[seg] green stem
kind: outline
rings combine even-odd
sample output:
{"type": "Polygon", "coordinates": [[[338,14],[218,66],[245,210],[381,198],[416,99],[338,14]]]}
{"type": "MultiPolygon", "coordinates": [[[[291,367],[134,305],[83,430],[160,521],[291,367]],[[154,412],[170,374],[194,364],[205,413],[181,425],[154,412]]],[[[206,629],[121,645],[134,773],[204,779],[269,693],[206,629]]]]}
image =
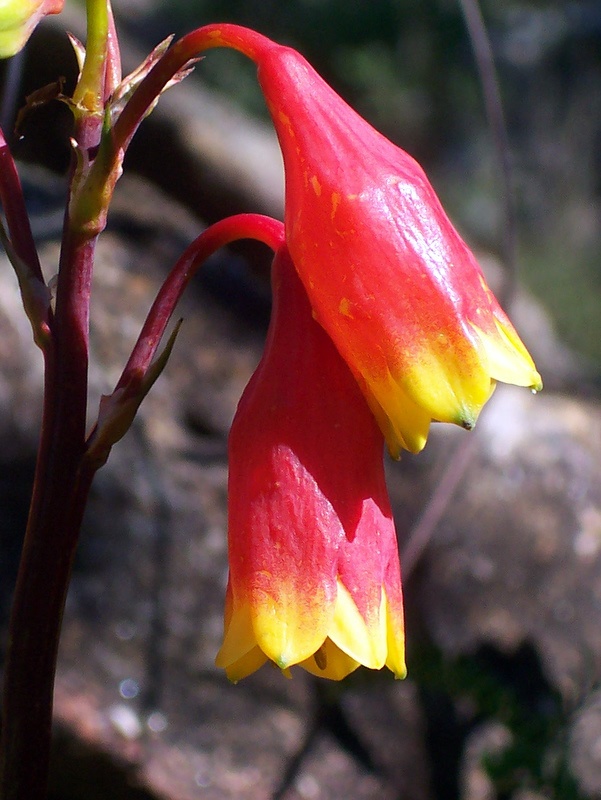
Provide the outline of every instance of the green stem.
{"type": "Polygon", "coordinates": [[[106,67],[106,51],[109,32],[109,6],[106,0],[87,0],[86,4],[87,16],[87,31],[86,54],[81,75],[73,95],[73,102],[83,116],[94,114],[102,116],[104,112],[104,79],[106,67]]]}
{"type": "Polygon", "coordinates": [[[2,738],[0,751],[1,800],[44,800],[47,782],[55,666],[63,612],[80,525],[93,473],[84,463],[87,393],[89,288],[95,241],[74,238],[67,228],[63,244],[57,291],[57,303],[52,341],[46,352],[43,422],[31,504],[11,613],[4,679],[2,738]]]}

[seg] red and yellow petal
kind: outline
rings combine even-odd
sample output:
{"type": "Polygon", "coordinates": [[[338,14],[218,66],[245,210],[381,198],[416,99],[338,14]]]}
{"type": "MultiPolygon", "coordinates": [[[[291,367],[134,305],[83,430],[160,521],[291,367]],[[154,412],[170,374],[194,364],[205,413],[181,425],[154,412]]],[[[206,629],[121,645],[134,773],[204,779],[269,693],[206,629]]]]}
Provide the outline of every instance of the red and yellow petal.
{"type": "Polygon", "coordinates": [[[402,614],[394,619],[400,626],[389,653],[390,622],[386,610],[385,593],[401,604],[397,546],[382,464],[383,437],[355,380],[324,330],[315,322],[305,291],[286,252],[281,252],[274,262],[274,308],[265,354],[241,400],[230,434],[229,517],[228,531],[230,572],[223,645],[216,660],[236,680],[268,659],[285,671],[297,664],[327,677],[342,677],[361,663],[378,670],[390,660],[396,675],[402,673],[399,658],[402,636],[402,614]],[[389,577],[396,565],[396,582],[389,577]]]}
{"type": "Polygon", "coordinates": [[[541,382],[532,360],[486,284],[478,264],[448,218],[423,170],[410,156],[372,128],[329,87],[299,53],[272,43],[257,56],[260,80],[282,148],[286,177],[286,235],[293,261],[307,291],[317,320],[327,331],[360,384],[394,456],[402,447],[417,452],[424,446],[431,419],[472,428],[498,379],[540,389],[541,382]]]}

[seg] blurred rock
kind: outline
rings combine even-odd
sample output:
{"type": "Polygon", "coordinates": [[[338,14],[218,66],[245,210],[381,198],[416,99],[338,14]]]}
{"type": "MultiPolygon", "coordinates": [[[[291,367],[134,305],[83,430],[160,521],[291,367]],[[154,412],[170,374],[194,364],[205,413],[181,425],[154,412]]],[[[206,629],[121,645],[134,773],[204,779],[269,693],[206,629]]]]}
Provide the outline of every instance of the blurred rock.
{"type": "Polygon", "coordinates": [[[526,789],[527,790],[520,790],[516,792],[512,795],[511,800],[549,800],[549,795],[545,793],[538,792],[526,789]]]}
{"type": "Polygon", "coordinates": [[[587,796],[596,797],[601,796],[601,691],[597,688],[586,699],[575,715],[569,744],[569,760],[573,773],[577,776],[579,787],[587,796]]]}
{"type": "Polygon", "coordinates": [[[601,439],[601,412],[597,404],[546,394],[537,396],[509,387],[500,387],[480,421],[478,444],[459,488],[431,542],[420,579],[419,604],[429,630],[446,654],[472,652],[484,641],[509,654],[525,642],[532,643],[540,655],[547,678],[571,702],[600,677],[601,655],[601,467],[598,456],[601,439]]]}

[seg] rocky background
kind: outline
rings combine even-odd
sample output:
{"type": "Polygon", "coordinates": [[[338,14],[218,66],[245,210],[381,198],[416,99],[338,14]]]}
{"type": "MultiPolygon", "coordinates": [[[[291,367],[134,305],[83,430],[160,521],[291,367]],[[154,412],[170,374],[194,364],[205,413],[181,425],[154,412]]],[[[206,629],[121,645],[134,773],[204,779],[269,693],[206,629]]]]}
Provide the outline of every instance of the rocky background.
{"type": "MultiPolygon", "coordinates": [[[[97,477],[85,521],[66,612],[56,689],[56,730],[51,800],[229,800],[556,800],[601,797],[601,419],[597,372],[558,342],[545,313],[525,292],[516,297],[512,314],[546,380],[542,396],[500,386],[474,435],[436,426],[426,452],[390,465],[389,477],[405,574],[409,677],[403,682],[361,671],[339,685],[319,682],[298,670],[290,681],[268,667],[234,687],[212,665],[220,641],[226,573],[226,437],[238,398],[260,355],[269,315],[268,257],[261,249],[246,249],[214,257],[195,281],[180,307],[184,323],[168,368],[146,399],[134,426],[97,477]]],[[[281,213],[281,172],[273,134],[220,97],[191,81],[166,95],[143,129],[118,188],[109,226],[99,246],[93,295],[91,413],[116,380],[163,274],[205,222],[240,209],[281,213]]],[[[10,268],[3,258],[0,267],[0,607],[5,625],[28,501],[40,408],[41,360],[33,345],[10,268]]],[[[56,263],[64,184],[47,165],[22,168],[44,264],[51,277],[56,263]]],[[[64,158],[64,128],[31,120],[19,153],[24,158],[43,139],[52,158],[64,158]]],[[[38,33],[40,51],[68,57],[61,31],[65,26],[81,35],[82,17],[72,11],[38,33]]],[[[28,68],[39,86],[45,60],[28,68]]],[[[126,43],[126,58],[134,61],[136,45],[126,43]]],[[[495,263],[482,258],[495,283],[495,263]]]]}

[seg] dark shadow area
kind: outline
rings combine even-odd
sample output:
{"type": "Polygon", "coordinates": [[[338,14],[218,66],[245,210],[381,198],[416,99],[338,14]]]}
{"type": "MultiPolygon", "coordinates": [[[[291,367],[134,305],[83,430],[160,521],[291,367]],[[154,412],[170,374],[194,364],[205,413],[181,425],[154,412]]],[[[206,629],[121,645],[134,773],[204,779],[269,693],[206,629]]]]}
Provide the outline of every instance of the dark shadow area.
{"type": "Polygon", "coordinates": [[[34,455],[0,463],[0,508],[2,512],[0,520],[0,613],[3,620],[7,620],[10,600],[14,586],[27,518],[35,465],[34,455]]]}

